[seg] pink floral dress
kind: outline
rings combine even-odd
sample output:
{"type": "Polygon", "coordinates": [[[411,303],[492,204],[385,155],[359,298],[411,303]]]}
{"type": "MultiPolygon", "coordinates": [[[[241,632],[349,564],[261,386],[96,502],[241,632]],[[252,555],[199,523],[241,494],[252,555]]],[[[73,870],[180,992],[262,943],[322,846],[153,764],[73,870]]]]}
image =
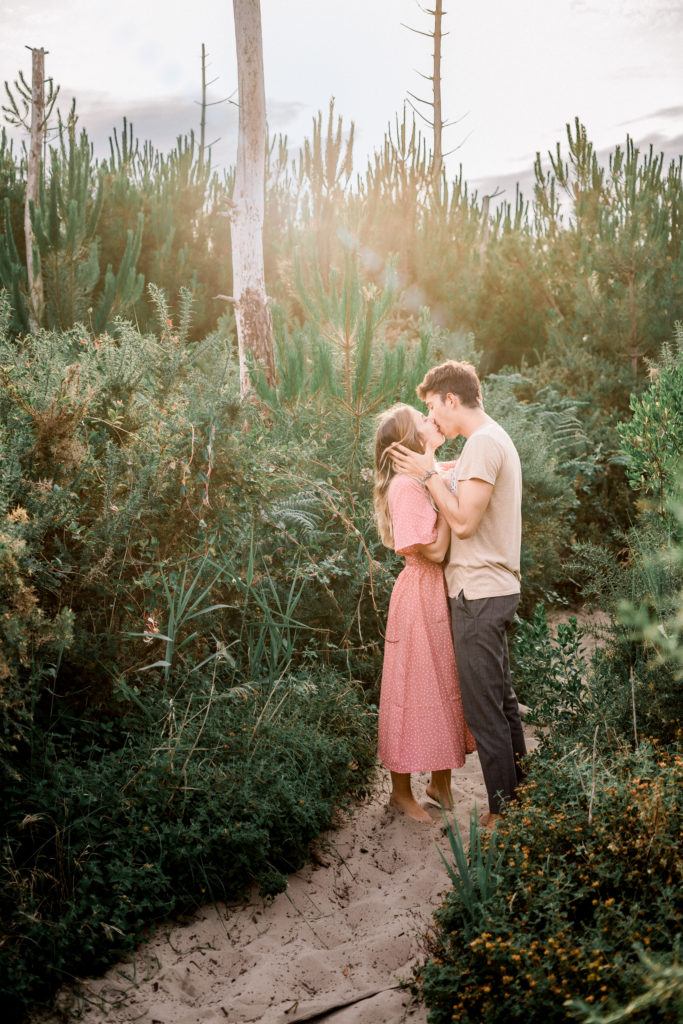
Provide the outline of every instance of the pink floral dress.
{"type": "Polygon", "coordinates": [[[378,756],[387,769],[399,773],[453,769],[463,766],[466,753],[475,750],[475,743],[465,723],[450,626],[450,618],[442,566],[415,552],[415,545],[436,541],[436,513],[426,492],[415,478],[397,474],[389,484],[388,505],[393,527],[395,551],[405,556],[406,564],[396,580],[390,602],[386,631],[379,714],[378,756]]]}

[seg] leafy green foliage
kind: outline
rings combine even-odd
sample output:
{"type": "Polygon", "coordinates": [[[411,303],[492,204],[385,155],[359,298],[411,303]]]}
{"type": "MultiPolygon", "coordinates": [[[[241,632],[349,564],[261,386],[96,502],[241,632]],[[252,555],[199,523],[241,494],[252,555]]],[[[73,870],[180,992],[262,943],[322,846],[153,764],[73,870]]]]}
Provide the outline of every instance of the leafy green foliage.
{"type": "MultiPolygon", "coordinates": [[[[384,344],[382,328],[396,300],[396,279],[393,267],[388,266],[383,289],[364,284],[358,254],[346,251],[343,272],[332,267],[327,283],[314,267],[306,277],[301,263],[297,264],[297,295],[306,319],[306,328],[297,330],[290,339],[281,318],[277,323],[276,336],[278,385],[270,389],[261,376],[257,377],[256,391],[274,416],[289,415],[292,409],[302,409],[310,414],[311,405],[326,416],[329,430],[335,436],[336,446],[330,454],[336,464],[355,475],[363,456],[369,428],[382,410],[392,404],[404,383],[406,368],[406,345],[398,344],[392,348],[384,344]]],[[[427,327],[416,353],[417,362],[424,362],[427,327]]]]}
{"type": "Polygon", "coordinates": [[[671,1006],[679,1015],[683,1014],[683,968],[680,964],[678,953],[680,943],[677,937],[671,957],[663,957],[655,959],[639,950],[639,958],[642,965],[644,989],[624,1006],[606,1014],[600,1010],[592,1007],[582,999],[573,1000],[569,1003],[579,1011],[584,1024],[619,1024],[632,1018],[642,1010],[664,1005],[671,1006]]]}
{"type": "Polygon", "coordinates": [[[626,461],[626,472],[631,486],[646,495],[655,497],[657,513],[664,515],[666,501],[674,494],[680,469],[683,450],[683,325],[677,323],[675,336],[677,352],[665,347],[663,362],[653,367],[653,381],[641,396],[631,395],[631,419],[617,427],[626,461]]]}
{"type": "MultiPolygon", "coordinates": [[[[330,375],[335,359],[354,346],[339,318],[344,309],[357,324],[357,383],[369,370],[378,386],[365,399],[380,396],[383,360],[400,361],[401,337],[414,338],[419,310],[429,308],[434,326],[450,337],[475,331],[484,375],[508,366],[521,368],[537,392],[549,386],[571,402],[596,455],[591,471],[579,483],[584,499],[573,514],[573,527],[580,539],[596,543],[626,527],[634,503],[624,472],[615,425],[628,411],[629,393],[643,388],[642,366],[671,334],[682,300],[681,168],[650,152],[641,154],[629,138],[602,165],[581,123],[568,126],[566,154],[559,145],[546,170],[539,157],[534,195],[489,209],[489,200],[469,193],[463,175],[434,189],[426,140],[406,116],[392,124],[365,171],[353,180],[353,125],[345,132],[332,104],[326,118],[319,114],[297,160],[290,161],[286,138],[272,139],[268,148],[264,249],[268,290],[283,312],[279,328],[280,370],[278,404],[295,405],[299,396],[338,381],[333,424],[360,416],[349,377],[330,375]],[[392,309],[381,325],[386,342],[382,356],[366,361],[365,312],[380,319],[388,266],[394,267],[392,309]],[[348,290],[349,272],[341,268],[354,252],[359,286],[348,290]],[[300,262],[308,267],[303,289],[300,262]]],[[[85,133],[76,141],[73,120],[51,152],[36,220],[49,295],[50,325],[90,322],[98,334],[124,309],[146,331],[156,315],[149,292],[140,295],[140,276],[174,296],[184,287],[195,299],[190,338],[195,342],[217,328],[222,307],[216,301],[230,292],[229,208],[234,172],[215,174],[190,133],[166,155],[139,141],[127,120],[110,141],[111,158],[96,164],[91,158],[85,133]]],[[[6,202],[0,236],[0,280],[12,295],[14,333],[28,329],[22,232],[24,163],[4,144],[0,145],[0,198],[6,202]]]]}
{"type": "Polygon", "coordinates": [[[665,172],[663,158],[652,151],[641,155],[630,138],[610,156],[608,168],[601,165],[584,126],[576,119],[573,130],[567,125],[567,156],[563,155],[560,144],[550,156],[551,169],[544,173],[539,155],[536,166],[535,215],[537,229],[552,247],[553,271],[551,281],[556,316],[551,333],[557,348],[577,346],[585,353],[608,357],[613,364],[629,363],[632,374],[631,387],[636,383],[641,357],[653,356],[673,329],[672,312],[681,306],[680,281],[669,275],[667,263],[680,257],[681,166],[673,163],[665,172]],[[560,196],[563,192],[570,201],[566,228],[560,196]]]}
{"type": "Polygon", "coordinates": [[[332,812],[350,791],[360,796],[375,756],[374,727],[356,687],[330,674],[301,675],[241,688],[226,686],[217,673],[169,699],[150,691],[131,695],[121,687],[123,717],[119,722],[63,719],[34,748],[30,778],[3,790],[4,845],[0,869],[0,903],[3,923],[0,947],[0,986],[5,1012],[12,1017],[74,975],[100,970],[142,939],[143,929],[153,921],[208,900],[238,899],[253,881],[268,895],[284,889],[287,875],[305,862],[309,842],[331,823],[332,812]]]}
{"type": "Polygon", "coordinates": [[[680,735],[683,704],[680,696],[682,559],[682,522],[680,496],[680,441],[676,410],[679,395],[671,385],[680,363],[680,353],[665,347],[661,363],[653,366],[653,380],[649,389],[632,402],[633,418],[619,427],[632,485],[641,488],[640,519],[625,535],[621,561],[608,550],[592,545],[579,545],[572,569],[582,579],[584,595],[595,603],[618,614],[618,621],[609,633],[595,667],[595,684],[608,686],[613,680],[615,698],[610,709],[623,728],[628,715],[626,704],[631,703],[636,730],[668,740],[680,735]],[[631,699],[626,699],[627,680],[631,699]],[[657,496],[654,509],[650,500],[657,496]]]}
{"type": "MultiPolygon", "coordinates": [[[[302,493],[301,448],[292,442],[273,447],[254,410],[238,406],[236,376],[224,335],[216,334],[198,346],[189,342],[190,298],[182,295],[175,326],[165,297],[155,290],[159,333],[145,336],[123,320],[98,337],[79,327],[65,334],[43,332],[18,343],[4,334],[0,341],[0,436],[4,469],[0,491],[0,634],[0,753],[4,855],[0,892],[6,929],[0,942],[3,1002],[17,1011],[78,970],[96,970],[139,939],[146,922],[211,897],[234,896],[256,880],[264,892],[278,891],[347,792],[363,790],[374,764],[374,719],[354,678],[375,678],[383,591],[375,601],[372,580],[390,581],[365,544],[370,506],[331,470],[302,493]]],[[[0,325],[8,333],[11,317],[5,300],[0,325]]]]}
{"type": "Polygon", "coordinates": [[[502,862],[505,850],[498,845],[496,833],[485,851],[476,812],[470,816],[469,846],[466,851],[455,816],[450,820],[444,811],[445,829],[453,859],[451,864],[440,849],[439,851],[456,894],[466,914],[465,937],[472,937],[479,932],[486,910],[486,906],[499,882],[502,862]]]}
{"type": "Polygon", "coordinates": [[[550,733],[565,731],[577,716],[583,717],[593,709],[592,694],[586,684],[586,661],[582,651],[582,631],[573,615],[567,623],[558,623],[555,637],[551,636],[544,605],[537,604],[532,621],[520,620],[515,627],[511,656],[513,665],[516,691],[521,700],[531,708],[527,720],[532,724],[546,726],[550,733]]]}
{"type": "MultiPolygon", "coordinates": [[[[638,953],[643,950],[659,963],[671,956],[672,938],[680,928],[682,881],[678,828],[683,762],[679,752],[643,743],[636,752],[623,748],[611,762],[595,762],[590,747],[575,746],[569,758],[549,748],[530,759],[530,775],[519,802],[512,805],[488,843],[506,843],[497,885],[489,890],[486,902],[480,905],[481,922],[473,939],[468,904],[455,889],[435,915],[438,928],[432,958],[416,972],[415,985],[428,1005],[430,1022],[559,1022],[580,1019],[572,999],[609,1012],[646,989],[638,953]]],[[[672,1024],[679,1019],[680,999],[669,999],[642,1011],[637,1020],[672,1024]]]]}
{"type": "Polygon", "coordinates": [[[481,386],[485,408],[509,433],[519,452],[523,477],[522,520],[524,525],[521,560],[521,571],[523,583],[522,614],[527,613],[538,599],[549,603],[558,598],[558,585],[563,578],[563,561],[573,542],[576,510],[579,504],[577,493],[581,485],[595,471],[595,454],[578,418],[575,405],[549,388],[535,392],[527,379],[518,374],[508,373],[489,376],[481,386]]]}
{"type": "MultiPolygon", "coordinates": [[[[683,665],[683,543],[673,545],[668,539],[650,562],[667,583],[657,594],[659,601],[654,603],[648,593],[648,600],[622,600],[619,605],[620,619],[631,631],[631,636],[641,641],[645,647],[656,654],[656,660],[673,675],[672,686],[675,690],[675,681],[680,682],[683,665]]],[[[667,511],[676,524],[678,538],[683,537],[683,504],[677,496],[667,502],[667,511]]],[[[680,724],[681,709],[679,704],[677,718],[680,724]]]]}

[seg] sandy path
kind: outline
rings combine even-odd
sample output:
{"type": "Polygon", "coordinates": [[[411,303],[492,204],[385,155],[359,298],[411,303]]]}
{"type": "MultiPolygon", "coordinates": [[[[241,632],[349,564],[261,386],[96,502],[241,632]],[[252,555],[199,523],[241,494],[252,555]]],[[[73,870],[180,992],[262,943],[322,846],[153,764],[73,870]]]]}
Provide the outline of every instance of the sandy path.
{"type": "MultiPolygon", "coordinates": [[[[319,840],[316,847],[319,863],[312,862],[290,877],[288,889],[268,904],[255,894],[247,904],[201,908],[189,923],[164,925],[150,942],[140,947],[131,961],[113,967],[103,978],[84,980],[74,1008],[81,1012],[84,1024],[213,1024],[244,1024],[257,1021],[267,1024],[288,1024],[313,1018],[336,1024],[424,1024],[427,1012],[397,986],[425,956],[424,934],[449,882],[436,843],[447,853],[448,843],[439,826],[433,828],[404,819],[387,806],[388,776],[381,770],[371,799],[319,840]],[[373,991],[371,996],[337,1010],[332,1009],[373,991]],[[321,1017],[308,1016],[327,1010],[321,1017]]],[[[474,805],[485,811],[485,791],[476,753],[452,776],[458,824],[465,831],[474,805]]],[[[423,797],[427,774],[415,776],[415,794],[439,821],[438,810],[423,797]]],[[[33,1024],[53,1024],[56,1018],[41,1016],[33,1024]]],[[[67,1003],[73,996],[62,993],[67,1003]]]]}

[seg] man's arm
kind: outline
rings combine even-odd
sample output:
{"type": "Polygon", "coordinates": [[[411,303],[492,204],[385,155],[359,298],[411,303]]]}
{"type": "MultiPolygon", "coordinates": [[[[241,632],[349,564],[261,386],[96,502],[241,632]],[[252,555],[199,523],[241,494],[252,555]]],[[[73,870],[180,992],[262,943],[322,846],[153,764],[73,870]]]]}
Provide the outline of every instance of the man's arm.
{"type": "MultiPolygon", "coordinates": [[[[468,538],[474,534],[489,503],[494,485],[477,478],[459,481],[457,495],[452,493],[443,479],[436,473],[427,479],[425,484],[439,509],[455,536],[461,539],[468,538]]],[[[436,469],[432,453],[416,453],[398,444],[392,451],[391,457],[397,470],[420,477],[436,469]]]]}

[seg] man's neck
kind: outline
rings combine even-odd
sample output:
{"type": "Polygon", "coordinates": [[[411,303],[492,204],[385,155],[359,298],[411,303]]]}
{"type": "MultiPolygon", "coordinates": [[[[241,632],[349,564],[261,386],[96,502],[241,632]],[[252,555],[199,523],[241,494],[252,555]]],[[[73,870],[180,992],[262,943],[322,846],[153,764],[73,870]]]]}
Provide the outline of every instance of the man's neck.
{"type": "Polygon", "coordinates": [[[467,439],[477,430],[488,423],[493,422],[491,417],[480,407],[467,409],[462,417],[460,434],[467,439]]]}

